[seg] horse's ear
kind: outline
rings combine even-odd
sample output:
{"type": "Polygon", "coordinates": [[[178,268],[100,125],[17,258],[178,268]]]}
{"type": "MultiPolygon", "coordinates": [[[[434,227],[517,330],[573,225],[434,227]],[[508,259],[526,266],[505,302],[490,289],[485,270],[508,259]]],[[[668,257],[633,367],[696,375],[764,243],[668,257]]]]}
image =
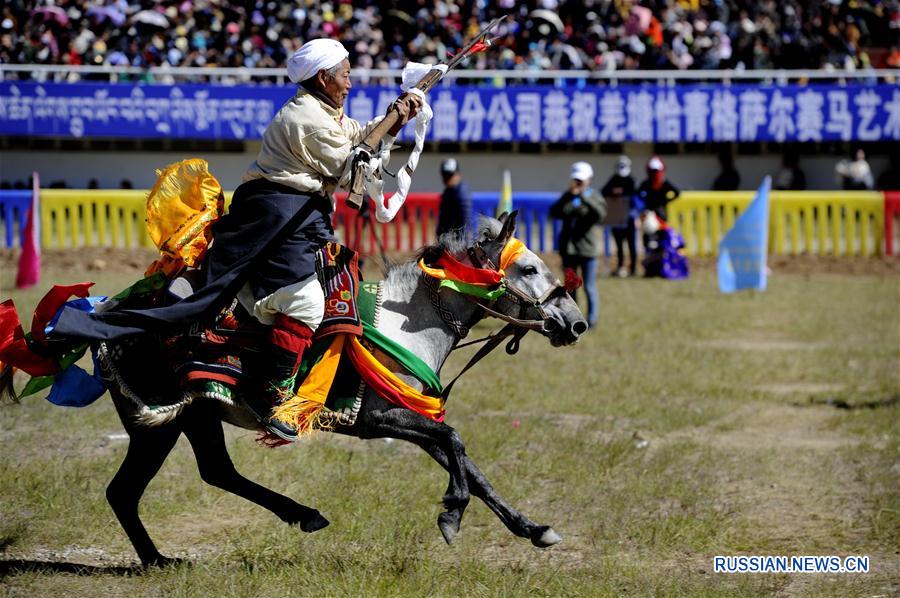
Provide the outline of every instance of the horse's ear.
{"type": "Polygon", "coordinates": [[[508,214],[504,212],[499,219],[503,224],[501,231],[497,238],[498,241],[504,244],[515,234],[518,211],[515,210],[508,214]]]}

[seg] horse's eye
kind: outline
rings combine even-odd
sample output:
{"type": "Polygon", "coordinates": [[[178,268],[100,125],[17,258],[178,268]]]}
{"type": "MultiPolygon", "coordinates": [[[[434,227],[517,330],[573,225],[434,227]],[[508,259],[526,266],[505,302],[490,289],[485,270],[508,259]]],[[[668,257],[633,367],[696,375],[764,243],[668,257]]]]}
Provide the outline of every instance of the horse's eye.
{"type": "Polygon", "coordinates": [[[534,266],[525,266],[523,269],[523,274],[526,276],[533,276],[538,274],[538,269],[534,266]]]}

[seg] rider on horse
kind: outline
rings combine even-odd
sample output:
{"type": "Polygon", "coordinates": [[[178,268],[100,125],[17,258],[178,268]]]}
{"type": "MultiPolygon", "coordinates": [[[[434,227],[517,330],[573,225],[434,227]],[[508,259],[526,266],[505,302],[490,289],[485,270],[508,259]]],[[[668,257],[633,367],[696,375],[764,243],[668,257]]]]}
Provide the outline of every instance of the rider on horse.
{"type": "MultiPolygon", "coordinates": [[[[345,116],[343,106],[351,86],[348,52],[337,40],[317,39],[306,43],[290,57],[287,68],[291,81],[301,84],[297,94],[281,108],[263,134],[261,150],[234,194],[232,210],[249,213],[250,219],[222,221],[222,230],[252,243],[253,233],[268,234],[258,228],[271,226],[265,219],[253,219],[261,209],[268,209],[269,202],[285,203],[277,208],[279,237],[271,251],[262,256],[238,296],[244,305],[262,323],[271,325],[269,359],[261,361],[266,369],[262,392],[249,394],[248,407],[275,432],[292,433],[285,424],[269,420],[271,409],[291,393],[299,362],[323,316],[324,296],[315,273],[315,252],[334,236],[330,216],[332,209],[331,195],[337,185],[347,186],[349,175],[347,162],[352,150],[381,119],[376,119],[364,126],[345,116]]],[[[395,135],[415,113],[420,101],[417,96],[404,96],[390,108],[398,110],[402,118],[388,134],[395,135]]],[[[240,248],[220,239],[211,249],[210,262],[226,261],[240,248]],[[227,245],[220,253],[215,247],[227,245]]]]}
{"type": "MultiPolygon", "coordinates": [[[[288,425],[270,420],[271,411],[292,388],[300,360],[323,316],[324,297],[315,272],[315,252],[334,237],[330,217],[333,207],[332,193],[338,185],[347,187],[350,176],[349,160],[353,150],[383,118],[376,118],[364,126],[344,114],[343,106],[351,86],[348,51],[335,39],[318,39],[307,42],[290,57],[287,68],[290,81],[300,84],[297,93],[277,113],[263,134],[260,152],[243,177],[243,183],[235,190],[229,212],[215,224],[213,242],[205,263],[205,281],[194,294],[170,306],[139,310],[124,310],[90,314],[65,308],[55,327],[56,335],[95,339],[107,339],[185,323],[209,316],[223,298],[236,296],[258,320],[271,326],[267,355],[262,360],[264,385],[248,396],[248,406],[260,420],[279,436],[292,436],[294,432],[288,425]]],[[[388,108],[400,116],[388,135],[395,135],[415,114],[422,102],[417,95],[404,94],[388,108]]]]}

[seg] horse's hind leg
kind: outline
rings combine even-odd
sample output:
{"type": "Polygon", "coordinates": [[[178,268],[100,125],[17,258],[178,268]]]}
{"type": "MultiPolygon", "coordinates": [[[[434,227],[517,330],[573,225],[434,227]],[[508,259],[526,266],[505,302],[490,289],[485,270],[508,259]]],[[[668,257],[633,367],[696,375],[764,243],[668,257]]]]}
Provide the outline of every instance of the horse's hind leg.
{"type": "Polygon", "coordinates": [[[156,427],[126,426],[130,435],[130,440],[126,456],[116,475],[107,487],[106,496],[115,514],[134,547],[143,566],[163,566],[176,561],[160,554],[140,520],[138,506],[140,499],[148,484],[157,473],[179,437],[181,429],[174,423],[156,427]]]}
{"type": "Polygon", "coordinates": [[[237,472],[228,454],[224,439],[222,424],[213,405],[206,403],[195,403],[186,409],[181,418],[182,428],[194,451],[201,477],[206,483],[237,495],[266,508],[288,524],[298,524],[304,532],[314,532],[330,524],[317,510],[300,504],[293,500],[266,488],[247,479],[237,472]]]}
{"type": "MultiPolygon", "coordinates": [[[[549,526],[536,524],[505,501],[495,490],[481,471],[468,456],[464,456],[463,462],[466,472],[470,490],[473,495],[482,500],[510,531],[517,536],[530,539],[533,545],[543,548],[551,546],[560,542],[562,538],[549,526]]],[[[428,445],[419,445],[443,467],[449,470],[449,465],[446,453],[439,447],[432,444],[428,445]]]]}

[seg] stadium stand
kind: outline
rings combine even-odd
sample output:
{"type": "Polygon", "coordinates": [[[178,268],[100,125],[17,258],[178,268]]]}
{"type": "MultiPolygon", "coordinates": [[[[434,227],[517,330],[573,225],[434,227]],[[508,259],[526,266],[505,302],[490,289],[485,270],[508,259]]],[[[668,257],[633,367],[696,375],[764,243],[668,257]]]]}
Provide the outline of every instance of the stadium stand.
{"type": "MultiPolygon", "coordinates": [[[[445,57],[490,18],[503,14],[515,15],[499,30],[502,50],[481,55],[469,68],[538,70],[707,69],[768,69],[772,68],[849,69],[900,67],[900,6],[896,0],[766,0],[759,2],[743,0],[548,0],[517,2],[512,0],[468,1],[328,2],[216,1],[39,0],[5,2],[0,17],[0,63],[133,66],[278,67],[306,40],[325,36],[339,38],[351,53],[351,61],[357,68],[400,69],[407,60],[427,61],[445,57]]],[[[29,77],[25,72],[8,76],[29,77]]]]}

